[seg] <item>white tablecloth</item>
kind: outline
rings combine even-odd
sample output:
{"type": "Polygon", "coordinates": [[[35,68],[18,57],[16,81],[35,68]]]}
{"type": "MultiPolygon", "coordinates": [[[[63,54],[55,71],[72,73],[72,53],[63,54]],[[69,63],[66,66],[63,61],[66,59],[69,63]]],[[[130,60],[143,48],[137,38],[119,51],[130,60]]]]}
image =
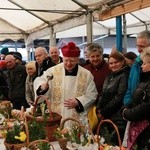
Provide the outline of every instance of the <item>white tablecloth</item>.
{"type": "Polygon", "coordinates": [[[6,150],[4,143],[4,139],[0,139],[0,150],[6,150]]]}
{"type": "MultiPolygon", "coordinates": [[[[4,143],[4,139],[0,139],[0,150],[6,150],[4,143]]],[[[60,146],[59,146],[58,142],[51,142],[54,147],[55,150],[61,150],[60,146]]]]}

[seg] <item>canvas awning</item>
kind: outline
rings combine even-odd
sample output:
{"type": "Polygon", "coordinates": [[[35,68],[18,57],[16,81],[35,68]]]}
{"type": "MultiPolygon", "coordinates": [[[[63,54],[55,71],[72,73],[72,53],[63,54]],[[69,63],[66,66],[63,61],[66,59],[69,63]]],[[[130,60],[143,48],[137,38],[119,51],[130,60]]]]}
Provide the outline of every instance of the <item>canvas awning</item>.
{"type": "Polygon", "coordinates": [[[66,37],[87,36],[86,26],[87,16],[88,13],[92,13],[94,23],[93,24],[93,35],[116,34],[116,27],[115,16],[126,14],[127,34],[135,34],[145,29],[150,29],[150,16],[149,12],[150,8],[150,1],[146,0],[79,0],[21,0],[2,0],[0,7],[0,41],[7,39],[11,39],[15,41],[22,38],[26,40],[28,44],[32,42],[36,39],[43,38],[48,38],[52,33],[56,33],[56,37],[59,38],[66,37]]]}

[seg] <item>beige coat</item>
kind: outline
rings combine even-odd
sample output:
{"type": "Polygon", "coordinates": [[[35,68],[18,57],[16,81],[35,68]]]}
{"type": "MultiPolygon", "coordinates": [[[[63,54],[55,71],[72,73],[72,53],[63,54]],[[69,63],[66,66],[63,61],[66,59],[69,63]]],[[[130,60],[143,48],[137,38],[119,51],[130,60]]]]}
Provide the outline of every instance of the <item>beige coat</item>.
{"type": "Polygon", "coordinates": [[[33,80],[31,76],[27,75],[26,82],[26,87],[25,91],[26,89],[25,93],[26,99],[29,104],[29,101],[33,101],[34,103],[35,96],[33,86],[33,80]]]}

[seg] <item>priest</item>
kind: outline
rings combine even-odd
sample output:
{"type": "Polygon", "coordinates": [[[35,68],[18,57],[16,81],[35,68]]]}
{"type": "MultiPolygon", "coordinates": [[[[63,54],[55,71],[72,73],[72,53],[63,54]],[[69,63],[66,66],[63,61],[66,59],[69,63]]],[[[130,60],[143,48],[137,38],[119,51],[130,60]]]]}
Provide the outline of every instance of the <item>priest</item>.
{"type": "Polygon", "coordinates": [[[35,93],[38,95],[42,95],[46,94],[48,97],[51,103],[51,108],[53,112],[56,112],[62,115],[62,119],[69,117],[79,118],[79,114],[82,112],[87,111],[87,110],[95,101],[97,97],[97,92],[94,81],[93,80],[93,75],[87,70],[79,65],[78,65],[80,53],[80,49],[73,42],[69,42],[68,44],[61,49],[63,56],[63,62],[57,65],[46,70],[44,74],[40,77],[35,78],[34,87],[35,93]],[[49,80],[50,77],[53,80],[49,80]]]}

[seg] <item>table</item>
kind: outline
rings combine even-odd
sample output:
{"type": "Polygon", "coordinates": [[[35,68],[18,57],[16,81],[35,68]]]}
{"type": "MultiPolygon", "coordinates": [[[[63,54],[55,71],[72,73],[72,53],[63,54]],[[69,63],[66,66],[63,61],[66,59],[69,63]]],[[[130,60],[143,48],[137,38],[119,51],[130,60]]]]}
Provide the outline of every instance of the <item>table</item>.
{"type": "MultiPolygon", "coordinates": [[[[6,150],[4,143],[4,139],[0,139],[0,150],[6,150]]],[[[51,142],[54,147],[55,150],[61,150],[61,149],[57,141],[55,142],[51,142]]]]}

